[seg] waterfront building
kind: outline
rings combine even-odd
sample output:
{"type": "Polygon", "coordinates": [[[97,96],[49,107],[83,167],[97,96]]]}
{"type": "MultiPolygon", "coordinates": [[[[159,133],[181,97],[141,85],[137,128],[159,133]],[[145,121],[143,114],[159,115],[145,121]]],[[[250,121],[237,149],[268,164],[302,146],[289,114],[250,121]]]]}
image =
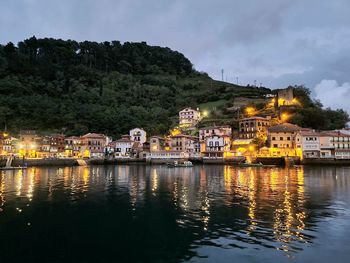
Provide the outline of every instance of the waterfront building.
{"type": "Polygon", "coordinates": [[[36,155],[37,158],[47,158],[51,157],[50,152],[51,143],[51,139],[50,136],[43,136],[41,137],[37,137],[36,141],[36,145],[38,145],[36,155]]]}
{"type": "Polygon", "coordinates": [[[157,152],[165,149],[167,146],[165,138],[160,136],[154,136],[150,137],[150,152],[157,152]]]}
{"type": "Polygon", "coordinates": [[[65,136],[62,134],[56,134],[50,136],[50,156],[53,157],[62,157],[64,156],[65,148],[65,136]]]}
{"type": "Polygon", "coordinates": [[[270,147],[270,154],[273,156],[301,156],[300,150],[297,151],[296,142],[296,137],[298,133],[303,130],[301,127],[288,123],[284,123],[278,125],[272,126],[268,128],[268,143],[270,147]]]}
{"type": "Polygon", "coordinates": [[[34,130],[21,130],[20,133],[19,138],[19,142],[17,146],[18,149],[18,153],[22,156],[33,158],[37,157],[38,145],[37,141],[40,141],[41,137],[37,135],[36,131],[34,130]]]}
{"type": "Polygon", "coordinates": [[[140,128],[135,128],[129,131],[130,139],[135,142],[140,142],[138,143],[142,146],[145,143],[147,139],[147,135],[146,131],[140,128]]]}
{"type": "Polygon", "coordinates": [[[234,156],[241,156],[248,155],[252,155],[251,153],[255,150],[255,146],[253,142],[253,139],[236,139],[232,141],[231,146],[231,151],[233,152],[234,156]]]}
{"type": "Polygon", "coordinates": [[[204,157],[215,158],[223,158],[225,152],[229,152],[230,150],[231,140],[230,136],[225,135],[221,136],[215,135],[211,135],[213,136],[206,137],[205,140],[205,150],[203,151],[204,157]]]}
{"type": "Polygon", "coordinates": [[[324,131],[326,132],[321,132],[321,141],[320,145],[321,149],[321,157],[325,158],[346,159],[350,159],[350,134],[345,133],[341,131],[324,131]]]}
{"type": "Polygon", "coordinates": [[[250,117],[241,119],[239,122],[239,133],[238,137],[241,139],[245,139],[262,138],[262,139],[266,140],[267,134],[267,129],[270,125],[271,123],[271,119],[262,117],[254,116],[255,117],[250,117]]]}
{"type": "Polygon", "coordinates": [[[179,112],[179,126],[182,128],[191,128],[197,125],[200,120],[201,120],[201,116],[200,112],[198,108],[195,110],[189,107],[184,109],[179,112]]]}
{"type": "Polygon", "coordinates": [[[93,133],[89,133],[82,136],[81,137],[81,144],[82,142],[81,152],[80,156],[89,158],[92,157],[102,157],[104,156],[105,148],[106,144],[107,146],[108,139],[105,135],[101,134],[93,133]]]}
{"type": "Polygon", "coordinates": [[[170,150],[175,151],[179,151],[186,152],[191,154],[196,152],[196,148],[198,151],[198,139],[197,137],[183,134],[177,134],[179,135],[171,136],[170,137],[170,150]]]}
{"type": "Polygon", "coordinates": [[[232,128],[229,126],[212,126],[208,127],[204,127],[199,129],[199,139],[201,140],[205,140],[205,138],[215,135],[220,136],[227,136],[231,137],[232,135],[232,128]]]}
{"type": "Polygon", "coordinates": [[[302,153],[301,159],[302,158],[319,158],[320,156],[320,134],[312,130],[309,131],[305,130],[301,130],[301,131],[297,133],[296,140],[296,148],[300,149],[302,153]]]}
{"type": "Polygon", "coordinates": [[[0,155],[4,155],[13,154],[16,152],[16,147],[18,143],[19,140],[18,139],[7,134],[5,135],[7,136],[2,136],[0,139],[0,155]]]}
{"type": "Polygon", "coordinates": [[[129,135],[123,135],[121,139],[115,141],[114,144],[114,149],[115,147],[114,154],[116,158],[118,158],[122,157],[122,158],[126,157],[130,157],[132,156],[132,152],[133,146],[135,142],[133,141],[129,135]]]}
{"type": "Polygon", "coordinates": [[[82,141],[80,137],[75,136],[71,136],[66,138],[65,139],[65,156],[68,157],[81,157],[81,153],[82,141]]]}

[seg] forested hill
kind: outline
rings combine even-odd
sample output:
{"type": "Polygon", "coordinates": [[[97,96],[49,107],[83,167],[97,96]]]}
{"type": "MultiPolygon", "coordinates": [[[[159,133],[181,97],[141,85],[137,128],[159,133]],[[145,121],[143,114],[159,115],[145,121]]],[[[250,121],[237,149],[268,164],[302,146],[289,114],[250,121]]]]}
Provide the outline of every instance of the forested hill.
{"type": "MultiPolygon", "coordinates": [[[[248,86],[244,87],[213,80],[205,73],[197,72],[187,58],[182,54],[167,48],[148,45],[144,42],[138,43],[121,43],[117,41],[99,43],[86,41],[82,42],[56,39],[37,39],[33,37],[16,44],[10,43],[0,46],[0,131],[6,127],[10,131],[15,133],[22,129],[34,129],[47,133],[62,132],[68,135],[78,135],[88,132],[101,132],[115,137],[127,132],[133,127],[142,127],[152,134],[164,134],[177,123],[177,115],[179,110],[186,106],[198,107],[202,110],[210,109],[210,117],[205,119],[201,125],[222,124],[234,124],[234,118],[238,117],[237,108],[252,103],[255,108],[264,107],[266,100],[264,95],[274,92],[269,89],[248,86]]],[[[290,120],[297,124],[318,129],[333,129],[343,127],[349,119],[345,111],[322,110],[321,104],[313,102],[307,90],[302,87],[295,90],[301,92],[300,98],[303,103],[302,107],[293,112],[294,118],[290,120]]]]}
{"type": "Polygon", "coordinates": [[[33,37],[15,45],[11,43],[0,46],[0,131],[6,124],[8,129],[16,132],[20,129],[36,129],[44,131],[63,131],[69,134],[79,134],[89,131],[106,133],[112,135],[119,135],[126,132],[133,127],[143,127],[153,134],[166,132],[173,123],[179,109],[186,106],[196,107],[198,104],[213,101],[227,101],[238,95],[253,95],[266,94],[269,90],[262,88],[246,88],[212,80],[204,73],[200,73],[193,69],[191,62],[182,54],[167,48],[150,46],[145,43],[121,43],[117,41],[99,43],[86,41],[82,42],[56,39],[37,39],[33,37]]]}

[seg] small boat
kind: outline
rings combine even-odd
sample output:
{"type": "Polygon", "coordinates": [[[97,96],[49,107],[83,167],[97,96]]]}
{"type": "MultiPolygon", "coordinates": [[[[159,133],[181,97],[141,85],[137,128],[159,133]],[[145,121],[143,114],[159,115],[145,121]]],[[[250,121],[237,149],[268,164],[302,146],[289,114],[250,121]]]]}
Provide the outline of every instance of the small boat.
{"type": "Polygon", "coordinates": [[[180,167],[193,167],[193,166],[192,162],[188,161],[186,161],[182,163],[178,163],[178,161],[174,161],[173,163],[167,163],[167,165],[169,168],[180,167]]]}

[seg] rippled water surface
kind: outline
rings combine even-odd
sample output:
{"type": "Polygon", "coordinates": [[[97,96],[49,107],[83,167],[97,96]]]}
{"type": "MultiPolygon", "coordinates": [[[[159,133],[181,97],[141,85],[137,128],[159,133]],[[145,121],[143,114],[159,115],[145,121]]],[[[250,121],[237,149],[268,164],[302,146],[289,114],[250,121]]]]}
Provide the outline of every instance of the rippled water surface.
{"type": "Polygon", "coordinates": [[[112,166],[71,167],[61,168],[33,168],[23,171],[0,171],[0,262],[283,262],[349,262],[350,254],[350,167],[299,167],[287,169],[273,168],[237,168],[229,166],[196,166],[192,168],[176,168],[170,169],[165,166],[120,165],[112,166]]]}

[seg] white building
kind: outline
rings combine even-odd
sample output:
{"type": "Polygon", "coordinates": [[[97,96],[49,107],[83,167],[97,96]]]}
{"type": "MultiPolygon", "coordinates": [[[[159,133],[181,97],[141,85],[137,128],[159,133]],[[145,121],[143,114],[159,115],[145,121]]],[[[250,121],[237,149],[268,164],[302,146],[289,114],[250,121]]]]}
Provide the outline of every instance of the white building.
{"type": "Polygon", "coordinates": [[[187,128],[194,127],[201,119],[201,117],[199,109],[195,110],[191,108],[185,108],[179,112],[179,126],[183,128],[187,128]]]}
{"type": "Polygon", "coordinates": [[[331,131],[329,132],[322,132],[321,135],[321,141],[320,145],[321,149],[321,157],[326,158],[326,157],[330,158],[341,159],[350,159],[350,136],[349,134],[342,131],[331,131]]]}
{"type": "Polygon", "coordinates": [[[231,139],[229,136],[223,135],[225,136],[212,135],[212,136],[205,138],[204,150],[203,148],[202,150],[203,152],[205,157],[219,158],[223,158],[224,156],[224,152],[226,152],[230,151],[231,143],[231,139]]]}
{"type": "Polygon", "coordinates": [[[147,139],[147,135],[146,131],[140,128],[135,128],[129,131],[130,139],[135,142],[139,142],[142,146],[146,141],[147,139]]]}
{"type": "Polygon", "coordinates": [[[200,140],[205,140],[205,138],[210,137],[214,135],[221,136],[227,136],[231,137],[232,135],[232,128],[229,126],[213,126],[209,127],[199,128],[199,136],[200,140]]]}
{"type": "Polygon", "coordinates": [[[319,134],[314,131],[301,131],[297,134],[296,139],[296,147],[301,149],[303,158],[319,158],[320,156],[320,138],[319,134]]]}
{"type": "Polygon", "coordinates": [[[132,154],[132,148],[134,143],[135,142],[131,140],[129,135],[123,135],[121,139],[115,141],[114,143],[115,151],[114,149],[115,155],[115,157],[130,157],[132,154]]]}

